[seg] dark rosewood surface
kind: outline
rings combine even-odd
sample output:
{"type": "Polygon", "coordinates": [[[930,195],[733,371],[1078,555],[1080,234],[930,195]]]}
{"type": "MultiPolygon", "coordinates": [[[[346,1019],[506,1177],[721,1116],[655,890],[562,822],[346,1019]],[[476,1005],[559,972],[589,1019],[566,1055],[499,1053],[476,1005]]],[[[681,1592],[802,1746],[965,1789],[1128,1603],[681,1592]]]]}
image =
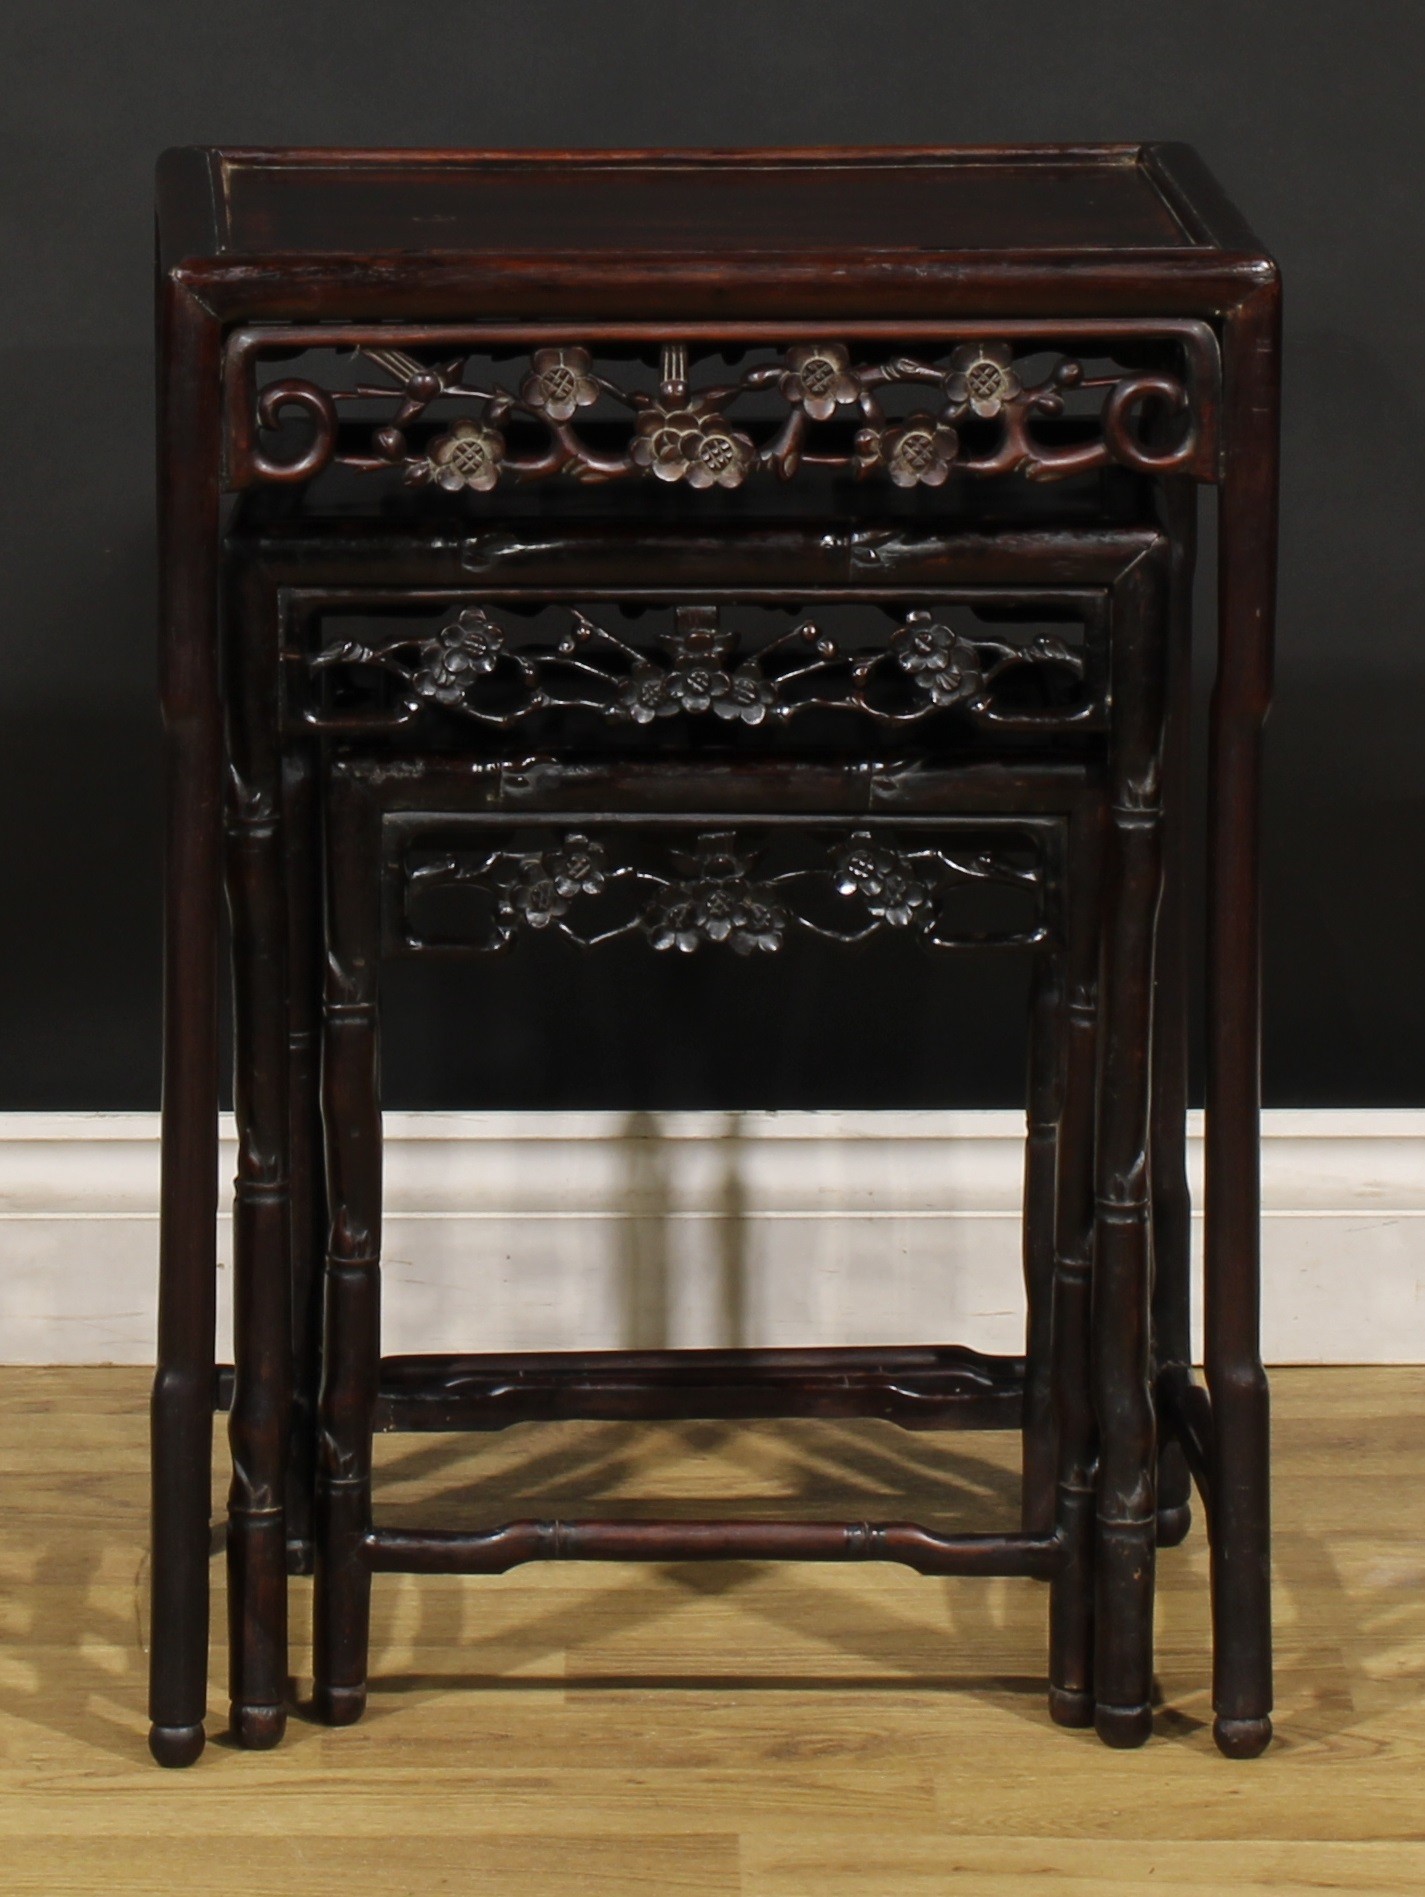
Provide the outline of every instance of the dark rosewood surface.
{"type": "Polygon", "coordinates": [[[908,162],[900,156],[721,162],[670,157],[585,159],[573,164],[514,156],[481,159],[320,155],[298,164],[256,153],[224,155],[217,170],[223,248],[233,253],[422,250],[756,250],[1084,248],[1180,247],[1194,242],[1133,149],[1121,153],[985,159],[928,156],[908,162]]]}
{"type": "Polygon", "coordinates": [[[158,166],[161,265],[182,274],[223,318],[469,318],[500,315],[712,319],[724,314],[881,315],[905,315],[1196,315],[1220,312],[1274,270],[1265,250],[1188,146],[1140,145],[659,153],[170,149],[158,166]]]}
{"type": "MultiPolygon", "coordinates": [[[[502,1524],[492,1536],[388,1537],[370,1526],[370,1421],[398,1421],[411,1384],[388,1388],[375,1355],[375,1234],[379,1228],[379,1099],[365,1066],[376,1048],[371,858],[358,798],[329,884],[348,912],[330,934],[357,952],[352,995],[328,994],[326,1087],[334,1200],[357,1215],[331,1234],[324,1515],[317,1544],[329,1551],[318,1665],[329,1717],[353,1717],[364,1697],[364,1603],[372,1569],[474,1571],[544,1557],[801,1553],[815,1558],[906,1558],[942,1570],[1052,1575],[1051,1707],[1123,1744],[1144,1736],[1151,1659],[1152,1516],[1183,1521],[1188,1464],[1208,1496],[1214,1619],[1214,1710],[1219,1745],[1250,1757],[1271,1735],[1267,1391],[1258,1348],[1259,809],[1261,730],[1271,689],[1281,319],[1276,265],[1190,149],[1174,145],[719,153],[172,151],[159,164],[162,687],[168,746],[164,1177],[158,1374],[154,1385],[152,1749],[166,1764],[198,1755],[206,1701],[218,1088],[217,977],[224,814],[245,1123],[236,1237],[238,1367],[231,1388],[234,1483],[229,1529],[234,1724],[243,1742],[281,1734],[285,1672],[282,1589],[284,1488],[287,1538],[310,1534],[317,1275],[310,1269],[325,1202],[316,1176],[316,984],[286,979],[321,958],[315,849],[319,754],[282,729],[275,661],[263,671],[219,667],[220,530],[227,496],[252,481],[361,485],[373,537],[316,534],[334,580],[383,560],[380,536],[406,517],[400,475],[460,476],[427,604],[483,589],[497,616],[495,569],[536,582],[524,527],[534,518],[580,520],[572,542],[609,598],[657,517],[747,530],[754,489],[772,491],[825,532],[836,510],[814,485],[858,447],[742,410],[725,419],[699,376],[725,346],[794,350],[778,374],[799,377],[879,456],[863,491],[886,519],[836,526],[796,578],[773,581],[785,551],[774,526],[748,537],[765,583],[802,586],[819,563],[858,587],[904,578],[902,503],[949,533],[981,517],[988,491],[1024,497],[1059,457],[1152,493],[1174,537],[1169,700],[1185,680],[1191,483],[1218,490],[1218,660],[1209,739],[1206,1390],[1186,1363],[1186,1198],[1181,1177],[1182,989],[1172,785],[1182,783],[1184,726],[1170,724],[1162,758],[1157,605],[1132,619],[1146,641],[1135,687],[1116,699],[1110,804],[1082,804],[1065,838],[1069,911],[1041,962],[1033,1002],[1039,1047],[1063,1050],[1030,1074],[1026,1274],[1037,1290],[1022,1411],[1027,1423],[1024,1533],[904,1542],[904,1524],[804,1524],[786,1544],[714,1524],[502,1524]],[[550,413],[548,377],[618,349],[660,365],[656,391],[623,384],[623,368],[599,371],[633,416],[612,448],[556,416],[555,447],[541,447],[530,416],[550,413]],[[1034,351],[1111,359],[1099,436],[1037,395],[1033,432],[1003,379],[1034,375],[1034,351]],[[920,354],[943,343],[949,383],[921,418],[874,411],[888,382],[869,345],[920,354]],[[525,485],[542,470],[621,474],[635,468],[621,520],[610,496],[525,485]],[[357,349],[376,396],[331,383],[287,352],[357,349]],[[481,395],[453,357],[515,351],[529,358],[511,387],[481,395]],[[806,381],[807,350],[841,340],[855,391],[806,381]],[[1168,941],[1154,976],[1156,891],[1167,859],[1168,941]],[[1000,413],[987,418],[980,355],[1000,370],[1000,413]],[[1154,1496],[1154,1422],[1176,1439],[1154,1496]],[[296,466],[275,447],[284,424],[297,430],[296,466]],[[1148,1044],[1168,1081],[1149,1100],[1148,1044]]],[[[937,1379],[923,1365],[842,1365],[869,1408],[907,1376],[917,1402],[937,1379]]],[[[765,784],[732,766],[718,780],[730,809],[762,810],[765,784]]],[[[773,1400],[783,1367],[733,1366],[748,1401],[773,1400]]],[[[452,1421],[473,1361],[452,1359],[435,1379],[452,1421]]],[[[630,1371],[635,1400],[658,1413],[660,1364],[630,1371]]],[[[655,695],[682,683],[680,651],[652,659],[655,695]]],[[[596,1365],[577,1403],[622,1401],[596,1365]]],[[[461,664],[483,663],[491,635],[459,631],[461,664]]],[[[801,809],[824,809],[825,772],[805,773],[801,809]]],[[[415,693],[428,652],[392,648],[415,693]]],[[[269,609],[238,572],[238,621],[269,609]]],[[[567,1394],[560,1373],[531,1397],[554,1412],[567,1394]]],[[[862,772],[844,792],[880,796],[884,774],[862,772]]],[[[539,803],[539,770],[505,787],[539,803]]]]}

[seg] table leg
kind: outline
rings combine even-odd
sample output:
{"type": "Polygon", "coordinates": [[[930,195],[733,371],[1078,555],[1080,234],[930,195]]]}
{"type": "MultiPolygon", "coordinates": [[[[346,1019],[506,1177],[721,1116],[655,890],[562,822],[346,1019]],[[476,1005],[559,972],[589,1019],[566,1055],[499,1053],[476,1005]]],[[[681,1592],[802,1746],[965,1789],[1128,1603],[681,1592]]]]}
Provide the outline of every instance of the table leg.
{"type": "Polygon", "coordinates": [[[288,753],[284,759],[284,825],[287,841],[289,1028],[288,1051],[289,1093],[288,1130],[291,1201],[291,1314],[294,1391],[286,1503],[289,1572],[311,1573],[320,1355],[322,1269],[326,1232],[319,1089],[320,915],[320,856],[315,761],[309,753],[288,753]]]}
{"type": "Polygon", "coordinates": [[[327,973],[323,1015],[322,1081],[330,1227],[325,1273],[314,1605],[314,1703],[319,1717],[332,1724],[352,1723],[364,1711],[367,1687],[371,1578],[366,1542],[372,1523],[372,1438],[379,1379],[380,1236],[382,1169],[377,992],[379,976],[379,832],[358,793],[337,775],[328,778],[327,886],[328,890],[327,973]]]}
{"type": "MultiPolygon", "coordinates": [[[[1055,1515],[1056,1451],[1052,1395],[1052,1308],[1054,1273],[1056,1160],[1061,1105],[1065,1015],[1064,954],[1061,929],[1053,927],[1052,939],[1036,954],[1030,1012],[1030,1043],[1023,1204],[1023,1267],[1026,1295],[1026,1372],[1022,1442],[1021,1526],[1026,1533],[1052,1533],[1055,1515]]],[[[1063,911],[1062,861],[1046,864],[1056,913],[1063,911]]]]}
{"type": "Polygon", "coordinates": [[[1162,768],[1164,697],[1163,577],[1140,564],[1133,574],[1142,584],[1134,610],[1125,614],[1115,653],[1111,802],[1103,941],[1093,1283],[1094,1397],[1099,1433],[1095,1567],[1095,1725],[1100,1737],[1113,1746],[1140,1745],[1150,1733],[1156,1530],[1156,1426],[1151,1374],[1151,1259],[1149,1145],[1155,931],[1162,890],[1162,768]]]}
{"type": "Polygon", "coordinates": [[[175,281],[161,289],[159,476],[162,698],[166,741],[166,826],[162,1163],[157,1360],[151,1407],[152,1483],[150,1750],[163,1766],[189,1765],[203,1751],[207,1688],[212,1423],[215,1369],[218,1030],[217,999],[218,912],[221,857],[221,735],[217,678],[216,551],[218,525],[219,328],[209,313],[175,281]]]}
{"type": "Polygon", "coordinates": [[[1214,1420],[1210,1520],[1213,1601],[1215,1737],[1222,1752],[1234,1757],[1254,1757],[1270,1742],[1272,1697],[1268,1390],[1260,1353],[1260,795],[1262,732],[1270,695],[1276,564],[1280,298],[1273,279],[1229,315],[1224,338],[1224,421],[1227,455],[1219,509],[1219,647],[1209,740],[1208,1043],[1206,1119],[1205,1362],[1214,1420]]]}
{"type": "Polygon", "coordinates": [[[254,574],[239,562],[230,573],[226,635],[228,659],[228,884],[233,972],[234,1098],[238,1154],[233,1223],[234,1311],[234,1383],[229,1425],[232,1466],[227,1534],[231,1726],[241,1745],[254,1749],[277,1744],[286,1728],[287,1582],[285,1503],[292,1383],[288,1160],[288,987],[286,895],[276,692],[276,654],[254,574]]]}
{"type": "Polygon", "coordinates": [[[1051,1582],[1049,1711],[1057,1723],[1081,1728],[1093,1721],[1093,1558],[1097,1438],[1091,1391],[1090,1307],[1093,1245],[1095,1081],[1097,1045],[1099,931],[1104,820],[1101,803],[1086,799],[1073,818],[1068,854],[1067,1005],[1064,1032],[1064,1084],[1058,1143],[1052,1331],[1054,1419],[1057,1439],[1057,1530],[1069,1550],[1067,1562],[1051,1582]]]}
{"type": "Polygon", "coordinates": [[[1150,1254],[1147,1149],[1152,914],[1158,845],[1155,820],[1116,811],[1111,828],[1109,885],[1111,914],[1105,947],[1103,1042],[1093,1294],[1094,1322],[1094,1391],[1100,1438],[1096,1549],[1095,1724],[1102,1738],[1114,1745],[1141,1744],[1151,1729],[1152,1622],[1156,1525],[1154,1469],[1155,1427],[1150,1378],[1150,1254]]]}
{"type": "MultiPolygon", "coordinates": [[[[1165,523],[1171,539],[1163,807],[1164,882],[1155,968],[1153,1027],[1153,1100],[1150,1136],[1153,1256],[1153,1343],[1155,1367],[1191,1365],[1191,1198],[1187,1172],[1186,1119],[1188,1100],[1188,971],[1187,948],[1191,696],[1192,575],[1195,558],[1197,487],[1189,481],[1165,482],[1165,523]]],[[[1159,1440],[1157,1545],[1174,1547],[1186,1537],[1191,1523],[1191,1475],[1181,1445],[1171,1436],[1159,1440]]]]}

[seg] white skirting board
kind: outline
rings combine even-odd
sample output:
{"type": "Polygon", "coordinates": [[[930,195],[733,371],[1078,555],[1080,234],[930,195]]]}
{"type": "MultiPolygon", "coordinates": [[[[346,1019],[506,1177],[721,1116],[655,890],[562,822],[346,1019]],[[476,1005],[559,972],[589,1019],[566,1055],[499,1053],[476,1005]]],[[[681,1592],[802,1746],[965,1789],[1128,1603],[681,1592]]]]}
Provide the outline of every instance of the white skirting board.
{"type": "MultiPolygon", "coordinates": [[[[384,1342],[385,1351],[955,1342],[1003,1352],[1022,1348],[1023,1302],[1018,1251],[1023,1119],[1014,1113],[387,1114],[384,1342]]],[[[1265,1115],[1263,1155],[1264,1355],[1275,1364],[1425,1362],[1425,1111],[1289,1111],[1265,1115]]],[[[158,1128],[156,1115],[0,1114],[0,1363],[144,1363],[152,1360],[156,1297],[158,1128]]],[[[220,1234],[219,1355],[230,1354],[227,1194],[220,1234]]],[[[1191,1165],[1201,1200],[1200,1115],[1191,1125],[1191,1165]]],[[[225,1124],[222,1176],[232,1173],[231,1123],[225,1124]]]]}

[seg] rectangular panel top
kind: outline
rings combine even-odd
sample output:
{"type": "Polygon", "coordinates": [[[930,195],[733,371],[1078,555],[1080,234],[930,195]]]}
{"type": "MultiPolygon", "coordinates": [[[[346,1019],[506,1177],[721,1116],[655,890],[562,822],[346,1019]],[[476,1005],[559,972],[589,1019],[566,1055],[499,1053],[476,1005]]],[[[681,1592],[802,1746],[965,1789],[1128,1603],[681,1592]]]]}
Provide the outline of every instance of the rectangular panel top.
{"type": "Polygon", "coordinates": [[[160,226],[165,267],[191,260],[404,256],[535,259],[542,256],[826,259],[839,253],[907,261],[933,253],[1045,255],[1260,249],[1188,147],[1102,145],[993,148],[790,151],[513,153],[180,148],[164,154],[159,171],[160,226]]]}

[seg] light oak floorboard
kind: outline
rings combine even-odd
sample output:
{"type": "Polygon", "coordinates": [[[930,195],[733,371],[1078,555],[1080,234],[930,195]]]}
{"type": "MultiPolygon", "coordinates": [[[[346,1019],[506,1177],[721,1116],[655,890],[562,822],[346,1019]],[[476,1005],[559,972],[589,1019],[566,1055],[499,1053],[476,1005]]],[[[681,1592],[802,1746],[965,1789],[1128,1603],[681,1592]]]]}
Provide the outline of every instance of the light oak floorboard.
{"type": "MultiPolygon", "coordinates": [[[[161,1774],[145,1753],[147,1377],[131,1369],[0,1371],[0,1890],[54,1896],[242,1889],[326,1893],[663,1893],[688,1897],[1113,1891],[1420,1892],[1425,1870],[1425,1369],[1301,1370],[1274,1374],[1278,1741],[1260,1762],[1230,1765],[1211,1746],[1206,1568],[1202,1529],[1160,1561],[1158,1645],[1162,1705],[1153,1742],[1131,1755],[1051,1726],[1044,1705],[1046,1589],[1029,1581],[930,1580],[890,1567],[544,1565],[486,1581],[376,1577],[371,1707],[359,1727],[330,1733],[297,1714],[276,1753],[243,1755],[226,1743],[221,1562],[215,1560],[210,1749],[192,1772],[161,1774]]],[[[766,1511],[1011,1526],[1017,1506],[1014,1437],[913,1435],[871,1424],[525,1427],[490,1438],[400,1437],[378,1443],[381,1520],[489,1524],[518,1513],[766,1511]]],[[[306,1691],[310,1584],[293,1584],[295,1688],[306,1691]]],[[[218,1426],[214,1500],[225,1481],[218,1426]]]]}

